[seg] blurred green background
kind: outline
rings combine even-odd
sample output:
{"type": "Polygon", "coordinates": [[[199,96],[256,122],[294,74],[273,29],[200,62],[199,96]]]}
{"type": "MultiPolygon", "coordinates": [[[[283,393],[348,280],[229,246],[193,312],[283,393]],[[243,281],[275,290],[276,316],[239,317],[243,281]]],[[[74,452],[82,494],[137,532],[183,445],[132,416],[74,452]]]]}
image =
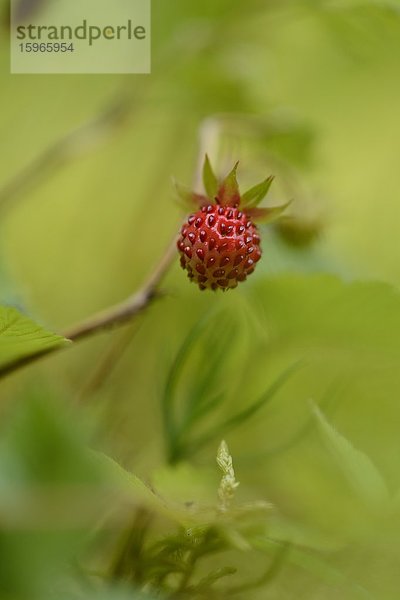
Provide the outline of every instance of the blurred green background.
{"type": "MultiPolygon", "coordinates": [[[[96,467],[87,464],[86,449],[90,444],[151,484],[164,497],[176,503],[214,501],[218,484],[215,456],[221,438],[228,440],[240,485],[237,494],[240,501],[272,501],[277,514],[265,523],[266,539],[285,539],[306,554],[288,556],[272,580],[239,595],[244,598],[299,599],[398,598],[400,537],[399,473],[400,305],[399,207],[397,181],[400,146],[400,3],[396,0],[276,0],[167,2],[152,0],[152,75],[10,76],[6,2],[0,2],[3,18],[0,59],[0,240],[1,304],[13,305],[56,332],[131,294],[155,265],[185,217],[174,196],[171,176],[190,185],[194,178],[203,123],[216,124],[221,136],[207,147],[221,174],[238,159],[243,187],[274,173],[271,205],[295,199],[290,209],[295,229],[279,225],[264,228],[262,262],[248,282],[230,294],[199,294],[175,261],[163,286],[167,294],[126,330],[107,332],[2,380],[2,439],[0,479],[5,499],[0,505],[0,589],[4,598],[100,597],[101,590],[83,590],[67,566],[86,550],[92,522],[76,498],[83,522],[69,526],[76,505],[65,496],[60,514],[37,515],[36,486],[103,481],[96,467]],[[217,408],[184,434],[179,463],[168,467],[168,442],[163,425],[162,406],[169,371],[190,330],[193,335],[178,376],[172,410],[178,415],[190,398],[223,394],[217,408]],[[266,405],[237,427],[215,427],[252,404],[290,366],[297,365],[266,405]],[[85,140],[54,147],[61,138],[98,118],[85,140]],[[10,185],[23,182],[26,168],[38,173],[13,194],[10,185]],[[335,430],[313,413],[313,403],[318,404],[335,430]],[[303,231],[315,232],[301,244],[294,242],[303,231]],[[207,440],[196,449],[189,448],[201,436],[207,440]],[[205,324],[194,334],[193,327],[206,315],[205,324]]],[[[228,560],[243,565],[233,580],[255,578],[268,559],[237,549],[228,560]]]]}

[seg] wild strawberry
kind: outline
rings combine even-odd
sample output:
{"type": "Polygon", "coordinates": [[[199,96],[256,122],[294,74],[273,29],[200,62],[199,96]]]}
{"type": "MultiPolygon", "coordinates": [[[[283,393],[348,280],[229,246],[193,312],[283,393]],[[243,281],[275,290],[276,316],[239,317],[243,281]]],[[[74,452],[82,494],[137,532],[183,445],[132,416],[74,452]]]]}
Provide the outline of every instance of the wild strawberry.
{"type": "Polygon", "coordinates": [[[278,216],[287,206],[260,209],[255,207],[267,193],[274,177],[270,177],[241,196],[236,177],[237,164],[224,180],[219,185],[206,155],[203,173],[204,185],[207,195],[192,194],[181,189],[177,190],[198,207],[197,211],[190,215],[182,227],[177,244],[180,255],[181,266],[187,270],[189,279],[197,284],[201,290],[233,289],[251,274],[261,257],[260,236],[253,219],[260,219],[270,221],[278,216]]]}
{"type": "Polygon", "coordinates": [[[178,243],[182,267],[187,270],[189,279],[196,282],[202,290],[209,288],[215,290],[219,288],[224,289],[236,287],[239,281],[243,281],[254,271],[255,265],[261,257],[260,238],[256,227],[246,214],[236,207],[207,204],[196,213],[190,215],[187,222],[183,225],[178,243]]]}

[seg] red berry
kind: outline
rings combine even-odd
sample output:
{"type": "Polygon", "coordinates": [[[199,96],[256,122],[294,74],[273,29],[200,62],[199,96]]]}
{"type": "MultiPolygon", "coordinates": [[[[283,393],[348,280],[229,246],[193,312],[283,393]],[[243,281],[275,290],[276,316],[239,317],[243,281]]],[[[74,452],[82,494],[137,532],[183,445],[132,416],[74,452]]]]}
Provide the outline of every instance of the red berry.
{"type": "Polygon", "coordinates": [[[278,217],[288,205],[261,208],[257,206],[269,191],[273,178],[269,177],[242,195],[236,178],[237,162],[230,173],[220,182],[213,171],[207,154],[203,169],[203,180],[206,196],[188,191],[183,187],[177,186],[178,193],[182,199],[197,207],[197,212],[189,216],[183,226],[177,244],[181,266],[187,271],[189,279],[198,284],[200,289],[225,290],[235,288],[239,282],[245,281],[248,275],[252,274],[261,256],[260,237],[253,219],[268,222],[278,217]]]}
{"type": "Polygon", "coordinates": [[[256,264],[261,256],[260,239],[257,228],[244,211],[228,205],[224,206],[208,204],[190,216],[182,228],[177,244],[181,259],[181,266],[187,270],[189,279],[198,284],[201,290],[210,289],[214,290],[221,289],[225,290],[235,288],[240,281],[244,281],[248,275],[252,273],[256,264]]]}

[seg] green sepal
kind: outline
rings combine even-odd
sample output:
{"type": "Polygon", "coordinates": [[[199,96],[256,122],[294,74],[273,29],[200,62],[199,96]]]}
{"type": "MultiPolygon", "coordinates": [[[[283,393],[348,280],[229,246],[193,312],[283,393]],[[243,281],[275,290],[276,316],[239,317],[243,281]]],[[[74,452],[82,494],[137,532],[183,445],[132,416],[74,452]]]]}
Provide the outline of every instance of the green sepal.
{"type": "Polygon", "coordinates": [[[237,169],[239,163],[237,162],[230,173],[226,177],[222,182],[219,189],[216,197],[218,204],[223,205],[238,206],[240,202],[240,193],[236,175],[237,169]]]}
{"type": "Polygon", "coordinates": [[[186,208],[200,207],[209,203],[208,199],[204,196],[194,192],[189,188],[183,184],[174,179],[173,180],[173,184],[177,195],[182,204],[186,208]]]}
{"type": "Polygon", "coordinates": [[[292,200],[280,206],[270,207],[266,207],[260,208],[256,207],[248,209],[246,207],[246,214],[257,222],[267,224],[272,222],[278,219],[286,209],[292,202],[292,200]]]}
{"type": "Polygon", "coordinates": [[[245,193],[241,196],[241,207],[245,208],[246,207],[250,208],[258,205],[263,199],[267,194],[274,179],[273,174],[266,179],[262,182],[251,188],[245,193]]]}
{"type": "Polygon", "coordinates": [[[207,194],[210,199],[214,200],[218,192],[218,181],[216,176],[212,168],[208,155],[206,153],[203,169],[203,180],[204,188],[207,194]]]}

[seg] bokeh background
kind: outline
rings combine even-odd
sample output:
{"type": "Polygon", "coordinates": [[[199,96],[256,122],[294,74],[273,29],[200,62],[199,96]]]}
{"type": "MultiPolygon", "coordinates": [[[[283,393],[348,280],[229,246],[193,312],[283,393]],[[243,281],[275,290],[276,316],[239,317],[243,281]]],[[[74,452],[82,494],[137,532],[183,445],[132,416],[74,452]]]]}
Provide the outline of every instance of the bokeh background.
{"type": "MultiPolygon", "coordinates": [[[[273,579],[239,597],[292,599],[398,598],[400,535],[399,475],[400,435],[400,300],[397,287],[400,281],[398,167],[400,148],[400,4],[395,0],[276,0],[167,2],[152,0],[152,74],[148,76],[18,76],[9,74],[8,2],[0,1],[3,20],[0,42],[0,245],[1,303],[15,306],[53,331],[59,331],[120,300],[137,288],[161,257],[185,215],[176,199],[171,176],[191,186],[195,179],[200,150],[208,150],[220,175],[240,159],[239,179],[244,188],[272,173],[276,177],[268,201],[272,205],[292,200],[290,219],[264,229],[262,262],[247,283],[230,294],[199,294],[175,261],[162,286],[167,294],[128,328],[104,333],[2,380],[0,481],[6,500],[0,502],[0,587],[3,598],[51,598],[57,581],[57,597],[85,597],[65,565],[86,548],[88,532],[72,525],[66,497],[59,517],[38,513],[33,494],[39,484],[96,480],[97,474],[85,461],[88,446],[106,454],[153,486],[162,497],[178,503],[215,498],[219,479],[214,457],[222,437],[228,441],[240,485],[237,494],[240,501],[268,500],[277,508],[273,518],[265,520],[266,538],[286,539],[303,554],[288,556],[273,579]],[[173,465],[162,417],[166,380],[190,331],[192,336],[179,370],[172,411],[179,413],[191,397],[221,395],[217,408],[189,430],[173,465]],[[214,427],[252,404],[283,372],[296,365],[266,405],[236,428],[214,427]],[[314,411],[319,404],[328,422],[314,411]],[[191,448],[202,435],[206,443],[191,448]]],[[[243,566],[247,579],[257,575],[270,558],[239,550],[228,559],[243,566]]],[[[24,2],[29,10],[41,10],[40,2],[24,2]]]]}

